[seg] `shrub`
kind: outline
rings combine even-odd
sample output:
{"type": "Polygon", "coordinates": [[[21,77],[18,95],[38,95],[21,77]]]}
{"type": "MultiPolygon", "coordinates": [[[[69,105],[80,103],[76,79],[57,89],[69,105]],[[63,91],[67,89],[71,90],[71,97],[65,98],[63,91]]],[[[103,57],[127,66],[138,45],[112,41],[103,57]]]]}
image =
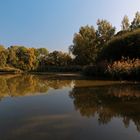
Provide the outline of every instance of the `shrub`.
{"type": "Polygon", "coordinates": [[[83,74],[88,76],[97,77],[97,78],[102,77],[103,78],[107,76],[107,73],[105,73],[108,63],[105,61],[103,61],[101,62],[96,65],[89,66],[85,66],[83,70],[83,74]]]}
{"type": "Polygon", "coordinates": [[[123,80],[140,80],[140,59],[132,59],[132,60],[128,58],[123,58],[119,61],[112,62],[114,63],[109,65],[108,66],[108,67],[106,71],[106,73],[107,73],[113,78],[123,80]]]}
{"type": "Polygon", "coordinates": [[[97,59],[104,60],[104,59],[116,61],[121,59],[123,57],[121,56],[128,57],[131,59],[136,58],[134,59],[139,58],[140,58],[140,29],[135,30],[130,32],[127,32],[121,35],[116,36],[107,43],[104,47],[99,55],[99,58],[97,59]]]}

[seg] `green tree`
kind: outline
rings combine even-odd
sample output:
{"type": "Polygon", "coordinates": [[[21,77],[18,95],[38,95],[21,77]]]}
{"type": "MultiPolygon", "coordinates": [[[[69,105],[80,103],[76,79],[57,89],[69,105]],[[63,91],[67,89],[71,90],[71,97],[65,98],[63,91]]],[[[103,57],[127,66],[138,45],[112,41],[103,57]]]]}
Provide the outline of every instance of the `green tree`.
{"type": "Polygon", "coordinates": [[[36,53],[35,55],[36,51],[34,48],[27,48],[23,46],[20,47],[19,46],[16,52],[16,55],[18,59],[17,58],[18,62],[16,63],[18,63],[17,67],[23,70],[29,71],[30,70],[34,70],[37,66],[38,62],[37,64],[36,53]]]}
{"type": "Polygon", "coordinates": [[[29,70],[33,70],[37,68],[38,64],[37,58],[35,54],[36,52],[37,51],[33,48],[29,48],[27,49],[28,61],[28,68],[29,70]]]}
{"type": "Polygon", "coordinates": [[[43,57],[48,55],[49,53],[49,51],[45,48],[38,48],[37,50],[36,48],[36,53],[37,57],[43,57]]]}
{"type": "Polygon", "coordinates": [[[71,59],[72,60],[70,55],[66,53],[64,53],[60,51],[52,51],[54,52],[50,53],[49,54],[46,58],[46,63],[47,65],[62,66],[66,66],[71,63],[71,59]]]}
{"type": "Polygon", "coordinates": [[[0,67],[2,67],[6,66],[7,63],[8,53],[7,49],[4,48],[4,46],[0,45],[0,67]]]}
{"type": "Polygon", "coordinates": [[[140,12],[136,12],[135,17],[132,22],[130,28],[131,26],[131,30],[133,30],[139,28],[140,28],[140,12]]]}
{"type": "Polygon", "coordinates": [[[9,55],[8,56],[8,60],[7,61],[9,65],[16,67],[18,66],[18,58],[16,54],[17,53],[17,49],[21,46],[10,46],[8,49],[9,55]]]}
{"type": "Polygon", "coordinates": [[[105,44],[107,41],[108,41],[114,36],[115,32],[115,27],[114,27],[106,20],[102,20],[98,19],[97,22],[98,29],[97,29],[96,33],[97,35],[98,47],[102,48],[105,44]]]}
{"type": "Polygon", "coordinates": [[[38,63],[38,67],[41,67],[39,68],[44,67],[45,63],[45,60],[47,56],[49,53],[49,51],[45,48],[37,48],[39,49],[35,49],[36,54],[35,52],[36,55],[37,61],[36,59],[37,62],[35,63],[38,63]]]}
{"type": "Polygon", "coordinates": [[[129,20],[128,16],[125,15],[122,21],[122,26],[121,24],[122,31],[128,31],[130,27],[129,20]]]}
{"type": "Polygon", "coordinates": [[[112,61],[121,60],[122,57],[133,59],[140,58],[140,29],[138,29],[132,32],[129,32],[125,33],[120,36],[117,36],[111,39],[102,50],[100,53],[100,59],[103,60],[108,59],[106,60],[112,61]]]}
{"type": "Polygon", "coordinates": [[[87,65],[95,62],[95,61],[97,54],[96,36],[96,32],[93,26],[87,26],[89,25],[82,27],[81,27],[79,31],[79,33],[74,34],[73,45],[69,48],[72,53],[75,57],[75,60],[77,64],[83,65],[87,65]]]}
{"type": "Polygon", "coordinates": [[[28,59],[27,48],[26,48],[23,46],[22,46],[18,48],[16,52],[16,55],[18,59],[18,63],[17,67],[23,70],[28,70],[28,65],[27,67],[28,61],[28,59]]]}

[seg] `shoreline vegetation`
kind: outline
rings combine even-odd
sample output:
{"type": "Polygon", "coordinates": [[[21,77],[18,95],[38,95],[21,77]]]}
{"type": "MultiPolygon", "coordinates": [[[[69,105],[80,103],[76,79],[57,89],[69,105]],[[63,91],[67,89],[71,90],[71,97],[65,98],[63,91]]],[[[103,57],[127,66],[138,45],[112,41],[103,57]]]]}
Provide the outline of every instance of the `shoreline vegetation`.
{"type": "Polygon", "coordinates": [[[55,78],[71,77],[75,76],[80,75],[93,79],[103,79],[136,81],[140,81],[140,12],[136,12],[134,19],[130,22],[128,17],[125,15],[121,23],[121,30],[117,32],[115,27],[111,23],[106,20],[102,19],[97,19],[97,28],[88,25],[80,27],[79,32],[74,34],[73,40],[73,44],[69,46],[69,53],[58,51],[49,52],[46,48],[30,48],[23,46],[11,46],[7,48],[0,44],[0,74],[22,74],[27,73],[43,75],[47,75],[51,77],[53,74],[55,78]]]}

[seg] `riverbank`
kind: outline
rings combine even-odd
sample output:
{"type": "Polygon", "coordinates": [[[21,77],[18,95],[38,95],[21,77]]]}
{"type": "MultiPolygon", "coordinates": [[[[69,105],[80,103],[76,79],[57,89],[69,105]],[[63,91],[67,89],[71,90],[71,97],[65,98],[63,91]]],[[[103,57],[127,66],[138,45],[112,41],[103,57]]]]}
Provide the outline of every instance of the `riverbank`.
{"type": "Polygon", "coordinates": [[[29,74],[42,76],[43,77],[47,79],[47,78],[50,79],[54,80],[58,79],[59,80],[68,80],[66,79],[70,80],[74,80],[77,79],[75,80],[80,79],[87,79],[88,77],[81,74],[81,72],[74,72],[76,73],[72,72],[29,72],[29,74]]]}
{"type": "Polygon", "coordinates": [[[80,79],[97,80],[104,80],[108,81],[106,80],[119,81],[133,81],[131,82],[139,81],[139,77],[135,78],[137,76],[133,77],[131,76],[133,75],[129,75],[126,77],[123,76],[122,73],[120,75],[117,71],[118,74],[118,77],[113,74],[112,75],[110,74],[106,74],[102,72],[103,73],[99,72],[102,70],[98,70],[94,68],[96,67],[88,67],[82,71],[82,70],[78,72],[42,72],[26,71],[22,71],[22,70],[11,67],[2,67],[4,68],[0,68],[0,75],[7,75],[24,74],[22,75],[26,74],[37,75],[41,75],[45,77],[54,80],[52,79],[64,80],[69,79],[73,80],[76,79],[80,79]],[[86,73],[85,71],[86,69],[86,73]]]}
{"type": "Polygon", "coordinates": [[[23,73],[23,71],[19,69],[12,67],[6,66],[4,67],[0,67],[0,75],[5,74],[16,74],[23,73]]]}

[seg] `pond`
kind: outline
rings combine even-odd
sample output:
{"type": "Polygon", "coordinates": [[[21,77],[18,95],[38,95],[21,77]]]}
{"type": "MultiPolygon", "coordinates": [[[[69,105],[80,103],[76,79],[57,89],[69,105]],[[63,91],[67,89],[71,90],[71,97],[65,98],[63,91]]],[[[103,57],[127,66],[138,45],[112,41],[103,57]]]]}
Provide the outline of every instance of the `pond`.
{"type": "Polygon", "coordinates": [[[24,75],[23,76],[13,75],[0,76],[0,140],[69,140],[136,140],[140,140],[140,87],[139,83],[130,83],[114,81],[103,81],[80,79],[75,79],[67,78],[61,79],[49,78],[46,76],[24,75]]]}

